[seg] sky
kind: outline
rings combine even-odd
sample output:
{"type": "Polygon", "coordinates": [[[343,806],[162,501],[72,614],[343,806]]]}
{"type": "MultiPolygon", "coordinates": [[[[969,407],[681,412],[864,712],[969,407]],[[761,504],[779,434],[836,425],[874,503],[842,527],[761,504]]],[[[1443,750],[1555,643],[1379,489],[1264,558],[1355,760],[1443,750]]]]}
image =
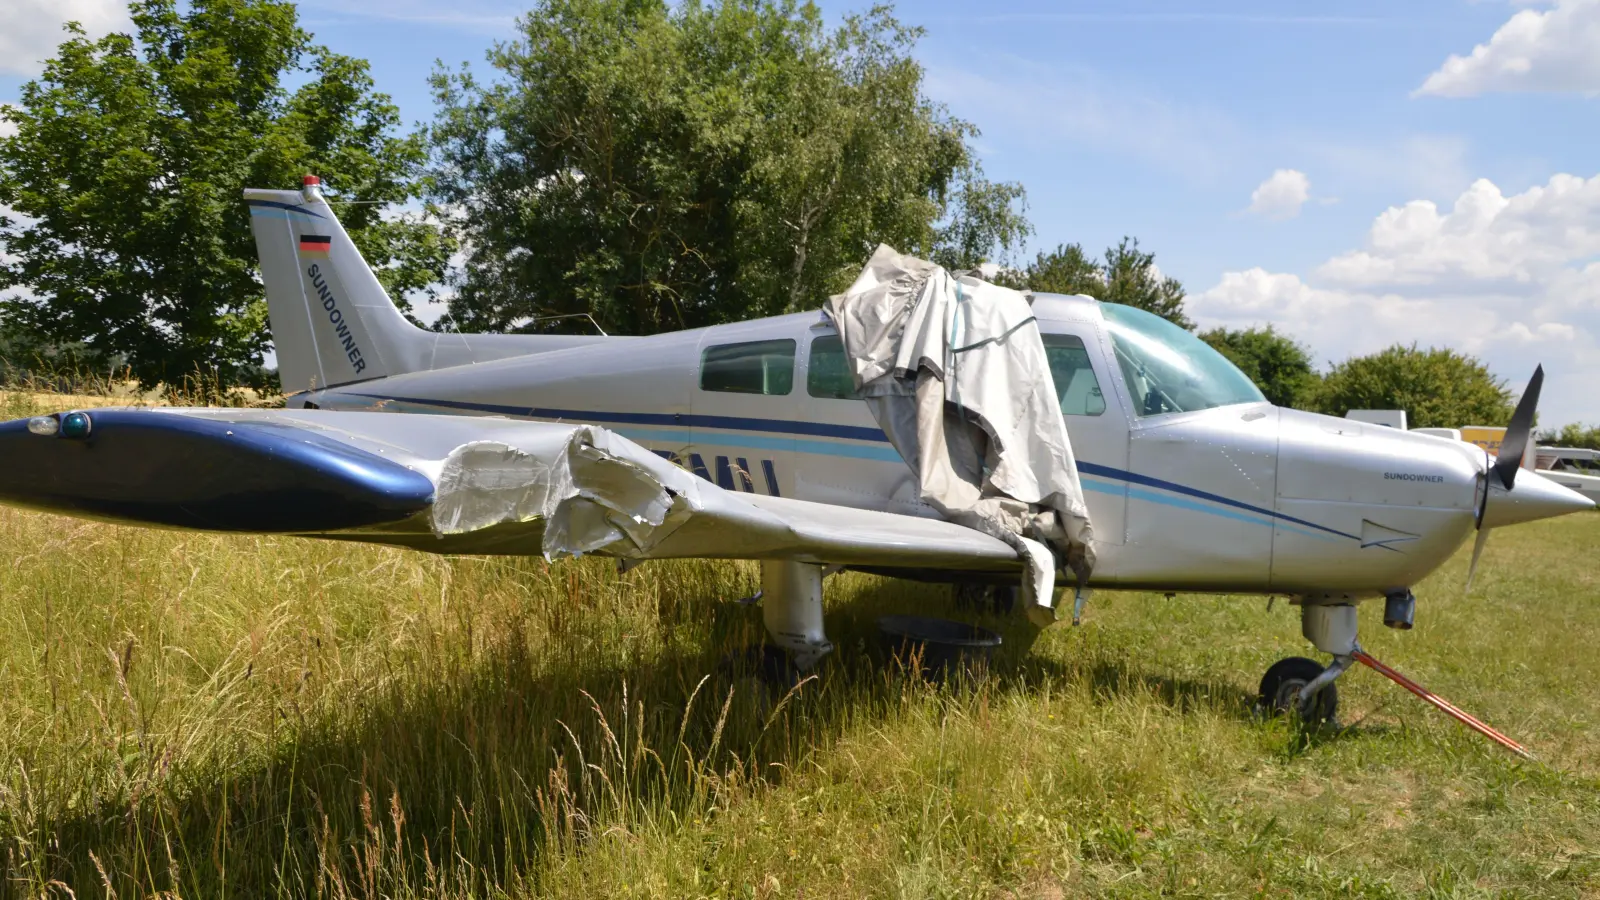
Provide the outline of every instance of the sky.
{"type": "MultiPolygon", "coordinates": [[[[1289,0],[920,0],[897,5],[898,18],[926,29],[916,51],[926,70],[925,93],[982,131],[975,143],[988,176],[1026,186],[1032,252],[1075,241],[1095,251],[1132,235],[1189,291],[1189,314],[1204,327],[1272,324],[1308,346],[1319,366],[1398,343],[1448,347],[1478,355],[1519,393],[1537,363],[1546,366],[1541,423],[1600,420],[1600,144],[1600,1],[1410,0],[1404,4],[1363,0],[1316,4],[1289,0]]],[[[496,41],[509,39],[529,0],[326,0],[301,6],[302,24],[333,50],[369,59],[379,87],[393,96],[408,124],[427,121],[434,110],[425,80],[437,61],[484,71],[484,54],[496,41]]],[[[114,0],[0,0],[0,102],[12,100],[60,40],[60,22],[75,18],[93,35],[126,26],[124,5],[114,0]]],[[[825,0],[820,5],[834,22],[868,3],[825,0]]]]}

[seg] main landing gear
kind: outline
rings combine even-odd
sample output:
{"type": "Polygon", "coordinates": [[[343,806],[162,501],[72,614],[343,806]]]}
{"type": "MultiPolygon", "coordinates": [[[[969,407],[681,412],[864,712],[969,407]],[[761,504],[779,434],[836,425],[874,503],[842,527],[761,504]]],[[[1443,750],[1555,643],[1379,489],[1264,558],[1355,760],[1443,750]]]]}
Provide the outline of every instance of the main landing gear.
{"type": "Polygon", "coordinates": [[[727,676],[761,689],[754,693],[774,702],[796,685],[833,647],[823,631],[822,583],[827,573],[824,566],[790,561],[762,561],[761,566],[761,590],[748,602],[759,602],[770,643],[755,645],[734,651],[724,657],[721,667],[727,676]]]}

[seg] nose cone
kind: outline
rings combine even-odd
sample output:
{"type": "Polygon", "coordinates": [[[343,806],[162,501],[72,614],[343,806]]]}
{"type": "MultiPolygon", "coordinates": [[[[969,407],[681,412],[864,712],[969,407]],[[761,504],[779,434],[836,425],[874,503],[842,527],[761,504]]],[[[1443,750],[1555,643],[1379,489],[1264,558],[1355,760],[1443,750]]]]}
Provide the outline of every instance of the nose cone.
{"type": "Polygon", "coordinates": [[[1495,475],[1489,474],[1490,495],[1484,513],[1484,528],[1518,524],[1593,509],[1595,503],[1577,492],[1562,486],[1532,471],[1518,471],[1512,490],[1505,490],[1495,475]]]}

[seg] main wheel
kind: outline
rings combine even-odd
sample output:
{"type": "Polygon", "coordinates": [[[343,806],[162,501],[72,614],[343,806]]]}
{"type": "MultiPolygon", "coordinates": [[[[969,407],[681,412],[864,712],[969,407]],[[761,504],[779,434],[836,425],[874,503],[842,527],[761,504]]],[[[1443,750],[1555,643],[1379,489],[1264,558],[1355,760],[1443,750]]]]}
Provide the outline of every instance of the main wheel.
{"type": "Polygon", "coordinates": [[[760,719],[764,719],[800,681],[801,674],[787,653],[768,643],[743,647],[725,655],[718,666],[719,694],[733,687],[736,706],[760,719]]]}
{"type": "Polygon", "coordinates": [[[1014,610],[1019,591],[1016,585],[993,585],[981,583],[957,582],[954,586],[954,605],[957,610],[966,611],[975,611],[981,614],[992,613],[998,615],[1008,615],[1014,610]]]}
{"type": "Polygon", "coordinates": [[[798,683],[800,674],[788,653],[770,644],[755,644],[732,651],[722,658],[719,668],[723,676],[734,679],[750,679],[781,695],[798,683]]]}
{"type": "MultiPolygon", "coordinates": [[[[1260,686],[1260,700],[1262,707],[1272,715],[1300,714],[1299,700],[1302,690],[1324,671],[1325,667],[1313,660],[1300,657],[1291,657],[1280,660],[1271,666],[1263,676],[1260,686]]],[[[1306,724],[1319,725],[1332,721],[1337,711],[1338,701],[1336,686],[1330,683],[1322,688],[1313,700],[1310,710],[1301,717],[1306,724]]]]}

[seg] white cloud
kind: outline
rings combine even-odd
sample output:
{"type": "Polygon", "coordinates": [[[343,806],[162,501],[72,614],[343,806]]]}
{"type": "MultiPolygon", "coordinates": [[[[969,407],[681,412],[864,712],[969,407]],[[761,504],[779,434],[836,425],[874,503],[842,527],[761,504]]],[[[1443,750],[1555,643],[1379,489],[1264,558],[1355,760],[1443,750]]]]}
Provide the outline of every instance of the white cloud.
{"type": "Polygon", "coordinates": [[[1304,173],[1293,169],[1278,169],[1252,192],[1248,212],[1276,220],[1283,220],[1298,216],[1302,207],[1310,197],[1310,181],[1304,173]]]}
{"type": "Polygon", "coordinates": [[[1477,45],[1468,56],[1451,55],[1438,70],[1430,75],[1415,93],[1455,97],[1472,96],[1491,91],[1523,91],[1600,93],[1600,0],[1558,0],[1553,8],[1545,10],[1524,9],[1517,12],[1484,44],[1477,45]]]}
{"type": "Polygon", "coordinates": [[[1368,237],[1368,249],[1345,253],[1325,263],[1317,273],[1328,281],[1349,285],[1433,285],[1458,290],[1498,289],[1503,283],[1534,285],[1567,263],[1600,254],[1600,176],[1587,179],[1560,173],[1544,184],[1508,198],[1488,179],[1479,179],[1457,198],[1453,210],[1443,214],[1432,201],[1419,200],[1386,210],[1375,220],[1368,237]]]}
{"type": "Polygon", "coordinates": [[[1314,160],[1322,178],[1348,185],[1362,185],[1366,189],[1409,196],[1440,197],[1455,196],[1471,182],[1470,145],[1464,137],[1458,135],[1418,133],[1389,139],[1369,140],[1352,139],[1351,135],[1317,134],[1297,141],[1285,150],[1298,157],[1314,160]]]}
{"type": "Polygon", "coordinates": [[[8,120],[0,120],[0,138],[5,138],[14,135],[18,130],[16,124],[8,120]]]}
{"type": "Polygon", "coordinates": [[[1588,179],[1559,173],[1544,184],[1507,197],[1492,181],[1477,180],[1446,211],[1429,201],[1415,201],[1386,210],[1373,220],[1363,247],[1332,257],[1306,276],[1254,268],[1226,273],[1214,287],[1190,298],[1191,314],[1204,325],[1238,327],[1270,323],[1308,343],[1318,361],[1337,361],[1399,343],[1449,347],[1479,356],[1517,388],[1542,361],[1553,377],[1544,394],[1542,422],[1600,421],[1600,291],[1600,175],[1588,179]]]}
{"type": "Polygon", "coordinates": [[[3,0],[0,4],[0,73],[31,76],[42,70],[43,62],[52,57],[65,36],[60,26],[69,21],[78,21],[91,37],[98,37],[128,24],[125,0],[3,0]]]}
{"type": "Polygon", "coordinates": [[[988,70],[982,72],[933,61],[927,64],[926,92],[968,118],[984,123],[985,131],[996,143],[1034,150],[1065,147],[1086,147],[1136,158],[1187,177],[1206,179],[1233,165],[1245,140],[1234,122],[1216,109],[1174,101],[1121,80],[1108,78],[1091,69],[1054,59],[1047,63],[1007,56],[992,60],[988,70]]]}

